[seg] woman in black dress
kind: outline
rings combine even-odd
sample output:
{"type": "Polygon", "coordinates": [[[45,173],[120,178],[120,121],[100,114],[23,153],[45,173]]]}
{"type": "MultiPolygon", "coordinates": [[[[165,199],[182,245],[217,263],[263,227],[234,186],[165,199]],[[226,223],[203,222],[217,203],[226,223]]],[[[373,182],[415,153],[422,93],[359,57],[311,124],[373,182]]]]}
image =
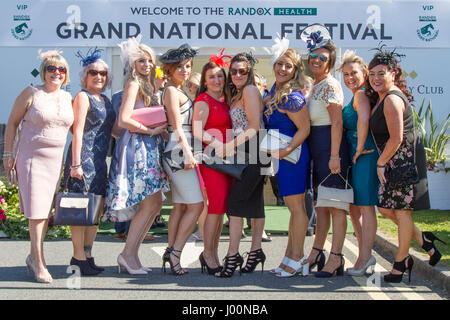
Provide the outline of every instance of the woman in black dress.
{"type": "MultiPolygon", "coordinates": [[[[378,206],[380,213],[389,218],[398,224],[398,235],[399,245],[392,271],[384,277],[386,282],[400,282],[404,273],[408,268],[410,277],[414,261],[408,253],[411,241],[416,230],[411,211],[429,209],[429,200],[427,182],[425,153],[423,145],[414,124],[414,117],[411,103],[413,98],[407,87],[400,67],[394,51],[390,52],[386,51],[381,47],[369,65],[369,79],[371,88],[367,90],[370,100],[374,101],[370,121],[370,127],[380,154],[377,163],[377,174],[381,184],[378,193],[378,206]],[[406,178],[403,173],[406,167],[417,168],[416,179],[406,178]]],[[[427,243],[434,247],[432,239],[423,239],[423,244],[427,243]]]]}

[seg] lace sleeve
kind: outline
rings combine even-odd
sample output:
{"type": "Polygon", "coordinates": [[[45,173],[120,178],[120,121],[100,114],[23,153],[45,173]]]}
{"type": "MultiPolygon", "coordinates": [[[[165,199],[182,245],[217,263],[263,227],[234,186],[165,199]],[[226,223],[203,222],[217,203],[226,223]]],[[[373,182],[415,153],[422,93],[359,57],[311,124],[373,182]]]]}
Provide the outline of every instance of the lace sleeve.
{"type": "Polygon", "coordinates": [[[299,92],[293,91],[288,97],[287,101],[282,103],[277,107],[281,110],[282,110],[295,113],[296,112],[300,111],[306,103],[304,96],[299,92]]]}
{"type": "Polygon", "coordinates": [[[328,104],[330,103],[334,103],[342,106],[344,101],[344,98],[342,89],[340,83],[336,81],[331,81],[328,83],[327,90],[327,100],[328,104]]]}

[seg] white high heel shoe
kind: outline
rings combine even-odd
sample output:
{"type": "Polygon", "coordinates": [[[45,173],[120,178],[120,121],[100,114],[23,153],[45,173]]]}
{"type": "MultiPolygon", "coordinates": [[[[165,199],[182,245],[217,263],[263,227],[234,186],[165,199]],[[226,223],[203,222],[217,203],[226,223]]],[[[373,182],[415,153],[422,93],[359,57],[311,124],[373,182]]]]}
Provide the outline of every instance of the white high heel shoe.
{"type": "Polygon", "coordinates": [[[304,276],[308,275],[309,273],[309,263],[302,265],[302,262],[307,259],[306,255],[298,261],[293,260],[288,258],[289,260],[287,264],[285,265],[287,266],[294,270],[294,272],[290,273],[284,270],[276,274],[279,277],[292,277],[300,273],[304,276]]]}
{"type": "Polygon", "coordinates": [[[375,270],[376,260],[376,258],[372,255],[367,262],[361,269],[357,270],[353,268],[349,268],[347,271],[347,274],[351,276],[364,276],[367,271],[371,266],[372,268],[370,269],[373,269],[369,273],[373,274],[375,270]]]}
{"type": "Polygon", "coordinates": [[[120,275],[121,271],[121,267],[125,268],[127,272],[131,275],[147,275],[148,273],[143,268],[137,269],[133,269],[129,267],[125,259],[120,255],[119,255],[117,259],[118,267],[118,272],[120,275]]]}
{"type": "MultiPolygon", "coordinates": [[[[280,268],[282,267],[276,267],[278,268],[271,269],[269,272],[273,274],[275,274],[279,273],[285,269],[280,268]]],[[[286,256],[284,257],[283,258],[281,264],[285,265],[286,266],[291,259],[286,256]]]]}

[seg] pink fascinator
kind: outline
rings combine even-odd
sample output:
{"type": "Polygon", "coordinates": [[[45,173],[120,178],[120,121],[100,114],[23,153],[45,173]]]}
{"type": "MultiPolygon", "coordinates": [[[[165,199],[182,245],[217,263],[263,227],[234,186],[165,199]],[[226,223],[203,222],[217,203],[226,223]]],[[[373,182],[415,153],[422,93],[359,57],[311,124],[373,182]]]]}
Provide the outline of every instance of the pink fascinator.
{"type": "Polygon", "coordinates": [[[230,62],[230,61],[232,57],[228,55],[223,55],[225,48],[219,50],[217,55],[211,55],[209,59],[209,61],[213,62],[220,66],[224,68],[229,68],[230,62]],[[225,58],[229,60],[225,62],[225,58]]]}
{"type": "Polygon", "coordinates": [[[36,58],[43,60],[47,59],[54,56],[58,56],[62,54],[63,51],[58,49],[54,50],[50,50],[43,52],[42,49],[39,49],[38,53],[38,57],[36,58]]]}

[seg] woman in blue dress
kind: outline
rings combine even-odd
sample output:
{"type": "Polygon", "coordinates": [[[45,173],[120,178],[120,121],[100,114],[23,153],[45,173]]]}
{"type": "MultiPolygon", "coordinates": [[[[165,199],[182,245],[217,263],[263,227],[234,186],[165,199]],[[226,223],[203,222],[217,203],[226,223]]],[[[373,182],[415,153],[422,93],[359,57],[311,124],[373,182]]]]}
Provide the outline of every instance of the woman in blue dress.
{"type": "Polygon", "coordinates": [[[164,149],[164,141],[161,134],[166,130],[167,124],[154,128],[148,127],[131,118],[134,109],[145,108],[155,105],[159,105],[159,99],[155,92],[155,56],[152,49],[146,45],[140,43],[141,35],[136,38],[131,38],[120,44],[122,62],[127,71],[126,75],[122,102],[119,113],[118,122],[119,126],[126,129],[119,139],[112,159],[108,189],[106,218],[113,222],[131,220],[129,231],[124,249],[117,259],[120,271],[123,267],[130,275],[147,274],[150,269],[143,267],[138,256],[140,245],[162,207],[163,197],[162,193],[170,190],[162,167],[161,156],[164,149]]]}
{"type": "Polygon", "coordinates": [[[285,255],[279,267],[271,271],[279,277],[290,277],[295,275],[303,269],[305,274],[309,272],[309,264],[301,265],[305,257],[303,247],[308,225],[308,219],[305,207],[305,194],[308,172],[308,164],[310,159],[308,146],[305,140],[309,136],[310,126],[309,112],[305,106],[306,102],[301,92],[305,84],[304,69],[301,57],[294,49],[288,49],[274,62],[273,69],[276,81],[267,97],[264,101],[265,105],[264,118],[266,129],[277,130],[281,133],[293,138],[287,147],[271,153],[272,157],[277,159],[275,166],[279,189],[279,194],[284,200],[291,214],[289,226],[288,241],[285,255]],[[300,160],[295,164],[283,159],[297,147],[301,147],[300,160]]]}
{"type": "Polygon", "coordinates": [[[354,276],[363,276],[368,268],[376,264],[375,256],[371,255],[377,228],[377,223],[375,211],[375,205],[377,205],[377,194],[379,182],[377,177],[376,164],[378,157],[373,139],[369,131],[369,121],[371,109],[369,100],[364,91],[367,85],[369,71],[366,63],[352,51],[346,50],[341,65],[338,70],[342,72],[345,85],[352,91],[353,96],[350,102],[343,110],[343,123],[352,161],[351,174],[351,182],[354,192],[354,202],[350,207],[350,214],[358,242],[359,250],[359,256],[353,267],[347,270],[348,274],[354,276]]]}
{"type": "MultiPolygon", "coordinates": [[[[98,49],[88,54],[84,57],[78,52],[83,68],[80,79],[82,90],[75,98],[73,105],[74,117],[72,142],[67,153],[64,176],[68,184],[69,192],[83,192],[86,184],[87,191],[105,197],[107,181],[107,170],[106,157],[112,132],[116,117],[110,101],[102,92],[111,84],[111,78],[108,72],[108,66],[100,57],[98,49]]],[[[96,275],[104,269],[95,265],[94,259],[91,255],[91,251],[97,232],[98,226],[71,226],[71,230],[74,253],[70,263],[79,267],[82,275],[96,275]]]]}

